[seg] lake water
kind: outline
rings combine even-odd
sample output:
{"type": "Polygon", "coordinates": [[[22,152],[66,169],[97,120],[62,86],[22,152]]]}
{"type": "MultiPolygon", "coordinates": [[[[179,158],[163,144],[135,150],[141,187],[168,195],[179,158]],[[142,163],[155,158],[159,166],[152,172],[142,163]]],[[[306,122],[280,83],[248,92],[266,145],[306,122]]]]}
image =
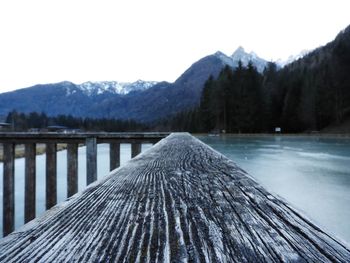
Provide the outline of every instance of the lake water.
{"type": "MultiPolygon", "coordinates": [[[[20,158],[15,160],[15,228],[17,228],[24,224],[24,158],[20,158]]],[[[45,210],[45,165],[46,155],[38,155],[36,158],[36,197],[37,201],[36,206],[36,216],[41,215],[45,210]]],[[[57,152],[57,203],[64,201],[67,197],[67,150],[57,152]]],[[[109,173],[109,144],[98,144],[97,166],[98,170],[98,180],[109,173]]],[[[86,146],[78,148],[78,190],[81,191],[86,188],[86,146]]],[[[0,237],[2,236],[3,204],[3,164],[0,162],[0,237]]],[[[131,144],[121,144],[121,165],[125,164],[127,161],[131,159],[131,144]]],[[[144,151],[152,146],[152,144],[142,144],[142,151],[144,151]]]]}
{"type": "MultiPolygon", "coordinates": [[[[197,136],[201,140],[231,159],[244,169],[268,190],[282,197],[313,220],[335,235],[350,243],[350,139],[333,139],[310,137],[241,137],[223,136],[219,137],[197,136]]],[[[16,159],[15,176],[15,198],[16,229],[23,224],[24,212],[24,158],[16,159]]],[[[45,212],[45,155],[36,156],[37,174],[36,194],[37,198],[37,216],[45,212]]],[[[66,151],[61,151],[57,153],[58,163],[57,181],[58,189],[58,203],[66,199],[66,177],[67,173],[66,158],[66,151]]],[[[107,175],[109,171],[109,146],[101,143],[98,147],[98,178],[107,175]]],[[[85,170],[86,166],[85,147],[79,147],[79,192],[86,187],[86,179],[85,170]]],[[[121,144],[121,165],[125,164],[130,158],[131,152],[129,144],[121,144]]],[[[2,164],[0,164],[0,231],[2,235],[2,164]]],[[[152,146],[150,145],[142,145],[142,151],[152,146]]]]}
{"type": "Polygon", "coordinates": [[[329,232],[350,244],[350,139],[342,138],[338,139],[309,137],[286,137],[282,136],[258,137],[245,137],[223,136],[218,137],[202,136],[196,136],[201,140],[228,157],[245,170],[261,184],[271,192],[276,194],[283,198],[329,232]]]}

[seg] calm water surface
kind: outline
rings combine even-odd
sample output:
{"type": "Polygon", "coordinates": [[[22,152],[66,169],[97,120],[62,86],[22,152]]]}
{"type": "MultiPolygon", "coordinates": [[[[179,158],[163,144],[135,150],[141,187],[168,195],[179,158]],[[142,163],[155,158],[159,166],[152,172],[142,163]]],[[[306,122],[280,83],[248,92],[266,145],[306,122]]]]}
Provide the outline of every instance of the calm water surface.
{"type": "Polygon", "coordinates": [[[282,197],[317,223],[346,242],[350,245],[350,139],[339,138],[341,139],[307,137],[245,137],[223,136],[218,137],[202,136],[196,136],[201,140],[228,157],[245,170],[261,184],[270,191],[282,197]]]}
{"type": "MultiPolygon", "coordinates": [[[[16,229],[24,224],[24,158],[20,158],[15,160],[15,227],[16,229]]],[[[41,215],[45,210],[45,186],[46,182],[45,177],[45,165],[46,155],[37,155],[36,160],[36,216],[41,215]]],[[[57,203],[64,201],[67,197],[67,150],[57,152],[57,203]]],[[[99,144],[98,147],[97,163],[98,167],[98,180],[109,174],[109,144],[99,144]]],[[[78,190],[81,191],[86,188],[86,147],[79,147],[78,154],[78,190]]],[[[3,196],[2,192],[3,186],[3,164],[0,162],[0,237],[2,236],[3,196]]],[[[131,159],[131,144],[121,144],[121,166],[131,159]]],[[[142,152],[153,146],[151,144],[142,144],[142,152]]]]}

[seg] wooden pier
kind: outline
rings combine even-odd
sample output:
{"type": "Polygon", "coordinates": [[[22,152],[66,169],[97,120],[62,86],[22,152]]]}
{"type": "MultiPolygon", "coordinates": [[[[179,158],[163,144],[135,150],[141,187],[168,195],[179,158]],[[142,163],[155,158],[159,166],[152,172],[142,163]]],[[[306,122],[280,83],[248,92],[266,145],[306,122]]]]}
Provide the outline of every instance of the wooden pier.
{"type": "Polygon", "coordinates": [[[66,201],[53,207],[42,216],[33,220],[0,241],[0,262],[243,262],[350,262],[350,252],[349,248],[314,224],[284,201],[269,193],[230,160],[188,134],[181,133],[168,136],[144,153],[139,155],[101,180],[92,184],[85,190],[72,196],[66,201]]]}

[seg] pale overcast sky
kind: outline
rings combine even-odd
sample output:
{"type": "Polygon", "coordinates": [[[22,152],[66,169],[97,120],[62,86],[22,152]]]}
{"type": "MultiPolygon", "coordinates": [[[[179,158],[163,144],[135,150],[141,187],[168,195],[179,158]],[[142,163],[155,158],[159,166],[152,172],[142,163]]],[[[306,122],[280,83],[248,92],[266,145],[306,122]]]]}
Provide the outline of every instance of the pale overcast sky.
{"type": "Polygon", "coordinates": [[[39,83],[48,83],[66,80],[79,83],[91,80],[96,81],[105,80],[134,81],[138,79],[159,81],[164,80],[172,82],[195,61],[218,50],[230,55],[238,46],[242,46],[248,51],[253,51],[267,60],[287,59],[290,54],[297,54],[304,49],[313,49],[334,39],[338,32],[350,24],[350,0],[344,0],[255,0],[236,1],[232,0],[172,0],[126,0],[121,1],[113,0],[2,0],[0,4],[0,92],[26,87],[39,83]]]}

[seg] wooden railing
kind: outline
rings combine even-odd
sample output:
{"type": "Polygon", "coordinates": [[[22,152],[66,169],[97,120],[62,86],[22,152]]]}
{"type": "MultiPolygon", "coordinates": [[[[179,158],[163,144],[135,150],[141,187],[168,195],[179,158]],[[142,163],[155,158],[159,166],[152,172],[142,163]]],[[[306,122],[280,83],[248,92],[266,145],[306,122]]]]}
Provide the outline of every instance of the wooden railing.
{"type": "Polygon", "coordinates": [[[116,169],[102,180],[55,207],[17,231],[0,240],[0,262],[12,263],[25,262],[267,262],[350,262],[350,248],[319,227],[285,201],[270,193],[230,160],[190,135],[181,133],[170,135],[145,153],[130,161],[120,169],[116,169]]]}
{"type": "Polygon", "coordinates": [[[67,197],[74,195],[78,190],[78,148],[79,144],[86,144],[86,177],[87,185],[97,180],[97,143],[109,143],[110,147],[110,171],[120,166],[120,143],[131,143],[131,157],[133,158],[141,152],[141,143],[155,143],[169,134],[167,133],[71,133],[67,134],[63,133],[0,133],[0,144],[3,143],[3,235],[6,236],[14,230],[15,212],[15,182],[14,178],[15,172],[15,148],[16,144],[24,144],[25,150],[25,206],[24,221],[27,222],[35,218],[36,204],[36,144],[45,144],[46,158],[46,210],[57,204],[57,143],[67,144],[67,197]]]}

